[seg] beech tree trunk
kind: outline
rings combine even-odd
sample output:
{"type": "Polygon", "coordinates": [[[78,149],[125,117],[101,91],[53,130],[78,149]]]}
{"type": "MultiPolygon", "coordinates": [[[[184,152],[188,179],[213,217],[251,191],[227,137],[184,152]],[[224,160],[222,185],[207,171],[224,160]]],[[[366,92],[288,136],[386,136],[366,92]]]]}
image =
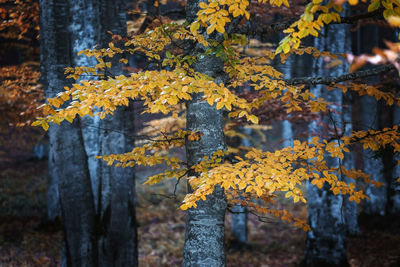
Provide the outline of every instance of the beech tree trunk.
{"type": "MultiPolygon", "coordinates": [[[[224,223],[226,204],[223,188],[215,188],[213,194],[209,195],[205,201],[199,201],[197,208],[188,209],[186,216],[186,229],[183,262],[183,266],[202,266],[206,267],[221,266],[225,266],[224,229],[224,223]]],[[[199,141],[187,141],[186,146],[187,159],[190,167],[200,162],[204,156],[211,156],[214,151],[226,149],[222,126],[223,122],[222,117],[222,111],[215,108],[215,106],[210,106],[206,101],[202,101],[202,95],[194,95],[192,100],[187,103],[187,130],[192,131],[198,131],[203,134],[199,141]]],[[[223,62],[214,56],[210,55],[198,60],[194,67],[196,71],[204,73],[214,78],[217,83],[225,82],[225,78],[223,70],[223,62]]],[[[199,9],[200,0],[189,0],[187,3],[187,21],[192,22],[196,18],[196,14],[199,9]]],[[[193,47],[187,48],[188,52],[193,54],[200,53],[205,51],[205,47],[198,44],[193,47]]]]}
{"type": "MultiPolygon", "coordinates": [[[[377,215],[384,216],[387,202],[387,186],[384,175],[382,158],[374,151],[370,149],[363,149],[363,171],[367,174],[369,174],[371,179],[386,184],[383,186],[378,188],[368,183],[365,190],[365,194],[371,199],[363,201],[363,212],[368,215],[377,215]]],[[[376,99],[369,96],[362,96],[362,113],[361,117],[363,129],[365,130],[372,129],[377,130],[379,125],[378,106],[376,99]]]]}
{"type": "MultiPolygon", "coordinates": [[[[94,158],[98,155],[117,154],[127,152],[133,148],[133,108],[118,108],[113,116],[100,121],[98,117],[90,118],[76,119],[72,125],[64,123],[59,127],[52,125],[50,131],[50,165],[51,183],[49,196],[53,196],[52,200],[56,199],[55,193],[59,189],[65,233],[65,261],[67,266],[137,266],[137,240],[135,210],[135,184],[133,168],[122,169],[108,166],[102,161],[94,158]]],[[[41,1],[41,13],[42,61],[44,77],[44,84],[48,87],[46,97],[55,96],[57,92],[61,92],[67,83],[63,73],[66,66],[94,66],[97,62],[92,58],[76,55],[80,50],[93,48],[97,44],[105,47],[112,38],[107,31],[124,36],[126,32],[126,0],[112,1],[78,0],[76,1],[41,1]]],[[[111,72],[121,75],[122,69],[115,58],[111,72]]]]}
{"type": "MultiPolygon", "coordinates": [[[[400,166],[396,162],[400,160],[399,156],[395,156],[395,166],[393,170],[393,172],[391,184],[391,191],[392,193],[390,199],[391,203],[390,208],[389,210],[390,214],[394,215],[399,216],[400,212],[400,183],[397,181],[400,176],[400,166]]],[[[395,106],[394,110],[393,121],[393,125],[397,125],[400,126],[400,107],[396,106],[395,106]]]]}
{"type": "MultiPolygon", "coordinates": [[[[50,144],[50,151],[51,182],[54,191],[55,187],[58,183],[59,197],[64,226],[66,250],[66,262],[68,266],[97,266],[97,246],[95,236],[95,217],[93,196],[91,189],[89,172],[87,166],[87,157],[83,145],[83,139],[80,127],[80,120],[78,119],[71,124],[64,122],[59,125],[51,125],[49,130],[50,144]]],[[[41,63],[43,76],[42,77],[46,97],[53,97],[68,84],[64,76],[64,67],[71,65],[71,41],[68,31],[68,19],[69,15],[68,2],[56,0],[40,0],[41,63]]]]}
{"type": "MultiPolygon", "coordinates": [[[[248,245],[248,229],[247,225],[248,217],[247,207],[242,207],[239,203],[232,208],[233,213],[232,214],[231,229],[231,233],[233,240],[233,247],[240,249],[246,248],[248,245]]],[[[249,138],[243,138],[239,144],[240,146],[247,147],[251,147],[251,142],[249,138]]],[[[245,128],[241,131],[247,136],[251,136],[252,130],[251,128],[245,128]]]]}
{"type": "MultiPolygon", "coordinates": [[[[348,235],[359,235],[360,231],[358,224],[357,202],[351,201],[348,200],[348,196],[344,196],[344,202],[345,206],[344,213],[347,230],[348,235]]],[[[342,107],[343,130],[345,134],[345,136],[349,136],[352,132],[353,129],[352,124],[352,103],[351,98],[352,94],[350,93],[343,94],[342,107]]],[[[350,149],[350,152],[344,153],[343,165],[348,169],[353,169],[355,166],[353,153],[350,149]]],[[[348,177],[342,177],[346,183],[351,183],[358,184],[355,180],[348,177]]]]}
{"type": "MultiPolygon", "coordinates": [[[[303,265],[308,266],[348,266],[346,255],[346,228],[345,221],[342,210],[343,206],[343,197],[340,195],[334,195],[329,189],[327,185],[320,189],[308,182],[307,187],[307,192],[308,222],[312,230],[307,233],[306,250],[305,257],[303,261],[303,265]]],[[[347,29],[342,25],[329,26],[325,28],[320,38],[315,39],[314,46],[321,51],[328,51],[336,53],[342,52],[347,50],[348,40],[346,36],[347,29]]],[[[323,86],[316,86],[312,91],[317,97],[321,96],[331,103],[335,103],[330,107],[336,110],[340,110],[342,99],[342,93],[337,90],[329,91],[323,86]]],[[[327,69],[322,59],[318,59],[314,67],[313,75],[318,76],[325,75],[336,76],[342,74],[345,70],[344,65],[331,69],[327,69]]],[[[341,115],[333,112],[320,119],[332,130],[343,128],[341,115]]],[[[315,134],[324,135],[323,129],[317,125],[317,121],[310,124],[310,130],[311,134],[315,134]]],[[[339,159],[327,159],[327,164],[332,167],[339,167],[339,159]]]]}
{"type": "MultiPolygon", "coordinates": [[[[88,155],[88,165],[91,177],[92,188],[95,193],[94,203],[97,211],[97,234],[99,266],[137,266],[137,239],[135,209],[135,184],[133,168],[117,168],[113,166],[109,166],[103,161],[96,159],[96,155],[118,154],[130,151],[134,145],[134,141],[132,137],[134,133],[134,115],[132,106],[125,108],[117,108],[114,115],[101,120],[97,117],[85,117],[82,129],[85,139],[85,148],[88,155]]],[[[95,59],[84,56],[77,56],[78,52],[84,49],[89,49],[98,44],[102,47],[106,47],[111,40],[110,32],[124,36],[126,35],[126,0],[110,1],[89,1],[79,0],[70,5],[72,17],[71,34],[73,38],[74,47],[73,54],[76,66],[92,66],[96,64],[95,59]]],[[[116,56],[112,61],[113,65],[109,71],[115,75],[122,74],[122,69],[116,56]]]]}
{"type": "MultiPolygon", "coordinates": [[[[285,147],[292,146],[293,144],[293,131],[291,122],[288,120],[283,120],[282,123],[281,127],[282,131],[282,140],[283,140],[282,145],[283,149],[285,147]]],[[[291,58],[288,58],[283,67],[282,73],[284,74],[285,79],[289,79],[292,78],[292,62],[291,58]]]]}

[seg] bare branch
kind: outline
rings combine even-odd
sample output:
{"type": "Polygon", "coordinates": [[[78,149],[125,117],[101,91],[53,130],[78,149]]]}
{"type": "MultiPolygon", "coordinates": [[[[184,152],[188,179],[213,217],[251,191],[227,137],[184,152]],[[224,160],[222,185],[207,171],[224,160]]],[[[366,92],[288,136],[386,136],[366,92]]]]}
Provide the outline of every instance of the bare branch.
{"type": "MultiPolygon", "coordinates": [[[[294,17],[294,19],[287,21],[279,23],[269,24],[260,24],[256,25],[252,24],[245,24],[239,28],[238,33],[246,34],[251,36],[262,35],[271,35],[282,31],[290,27],[290,25],[297,21],[299,19],[294,17]]],[[[329,24],[354,24],[363,19],[371,18],[378,15],[382,13],[382,9],[379,9],[372,12],[343,17],[341,17],[340,22],[332,22],[329,24]]]]}
{"type": "Polygon", "coordinates": [[[327,85],[331,85],[335,83],[353,80],[360,78],[364,78],[377,75],[383,74],[395,69],[394,65],[389,64],[381,66],[362,71],[359,71],[351,73],[347,73],[339,76],[329,77],[302,77],[284,80],[286,84],[291,85],[307,84],[314,85],[320,84],[327,85]]]}

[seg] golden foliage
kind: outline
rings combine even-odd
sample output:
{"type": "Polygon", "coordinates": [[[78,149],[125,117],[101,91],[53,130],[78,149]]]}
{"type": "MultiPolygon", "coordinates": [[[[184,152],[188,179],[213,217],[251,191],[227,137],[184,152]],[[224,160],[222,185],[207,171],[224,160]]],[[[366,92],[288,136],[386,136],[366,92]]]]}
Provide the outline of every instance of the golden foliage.
{"type": "MultiPolygon", "coordinates": [[[[339,56],[310,47],[300,47],[301,39],[309,35],[317,36],[322,27],[327,24],[340,21],[341,5],[331,1],[323,5],[321,0],[314,0],[308,4],[303,15],[285,31],[288,35],[283,39],[275,52],[266,52],[265,57],[243,57],[239,48],[245,46],[248,41],[244,35],[227,33],[226,28],[233,18],[249,19],[250,14],[247,10],[250,1],[244,0],[223,0],[217,1],[201,2],[197,20],[190,25],[171,23],[162,25],[144,33],[132,36],[122,47],[110,42],[108,48],[86,50],[80,52],[89,57],[95,57],[98,63],[95,67],[67,68],[68,77],[79,81],[40,107],[46,115],[38,119],[33,125],[40,125],[46,130],[49,122],[59,123],[65,120],[72,122],[76,116],[98,116],[102,118],[113,113],[118,106],[127,106],[132,99],[144,101],[145,112],[172,114],[172,118],[161,120],[162,126],[156,129],[150,125],[143,132],[156,136],[141,146],[135,147],[131,152],[119,155],[109,155],[101,157],[110,165],[121,167],[131,167],[137,165],[167,164],[171,169],[149,178],[146,183],[151,185],[170,178],[180,179],[188,173],[197,174],[187,178],[194,191],[185,197],[181,209],[195,208],[198,200],[203,200],[218,186],[224,189],[230,202],[235,203],[240,195],[242,204],[251,207],[257,212],[273,214],[285,221],[291,221],[305,230],[310,229],[306,223],[295,218],[287,212],[270,209],[255,204],[254,199],[259,199],[266,203],[272,203],[278,192],[283,192],[286,198],[292,198],[294,202],[307,202],[301,188],[302,183],[309,181],[319,188],[326,186],[335,194],[348,195],[349,199],[358,203],[367,196],[361,191],[357,191],[354,183],[345,183],[342,178],[362,179],[377,186],[380,186],[359,170],[350,170],[341,165],[341,161],[353,142],[361,143],[365,149],[375,150],[391,145],[396,153],[400,151],[400,136],[397,126],[379,131],[356,132],[349,136],[339,137],[332,141],[320,140],[317,136],[308,142],[295,141],[293,146],[270,152],[265,152],[253,148],[242,157],[237,156],[233,162],[224,161],[227,152],[218,151],[198,164],[190,167],[180,159],[169,157],[167,152],[171,147],[183,147],[187,141],[195,142],[201,139],[202,133],[183,131],[184,121],[178,117],[184,103],[192,99],[193,94],[201,94],[204,101],[218,109],[225,109],[231,118],[246,118],[249,123],[258,124],[258,117],[251,112],[270,100],[282,101],[289,112],[301,110],[305,107],[312,112],[326,111],[328,102],[321,98],[317,98],[304,86],[293,86],[286,84],[283,75],[268,63],[279,53],[282,62],[286,61],[289,53],[301,55],[306,53],[318,57],[327,57],[337,60],[339,56]],[[139,53],[158,66],[160,70],[142,71],[128,75],[111,76],[108,71],[111,67],[110,58],[125,53],[139,53]],[[192,64],[203,57],[214,54],[224,61],[229,80],[218,84],[210,77],[193,69],[192,64]],[[205,51],[194,56],[185,55],[181,46],[183,40],[201,44],[205,51]],[[248,101],[235,93],[235,89],[245,85],[259,92],[259,97],[248,101]],[[335,158],[339,164],[336,168],[327,165],[327,158],[335,158]],[[213,32],[217,32],[221,38],[217,41],[211,38],[213,32]],[[85,80],[86,75],[100,79],[85,80]],[[157,132],[163,131],[164,126],[166,133],[157,136],[157,132]]],[[[357,91],[361,95],[367,94],[386,101],[390,105],[400,102],[393,94],[384,92],[374,87],[361,84],[333,84],[331,90],[335,87],[345,92],[349,89],[357,91]]],[[[397,2],[382,1],[385,17],[396,15],[398,11],[397,2]]],[[[269,0],[269,4],[275,6],[290,6],[286,0],[269,0]]],[[[371,1],[370,10],[374,9],[379,1],[371,1]]],[[[127,60],[122,58],[119,63],[126,64],[127,60]]]]}

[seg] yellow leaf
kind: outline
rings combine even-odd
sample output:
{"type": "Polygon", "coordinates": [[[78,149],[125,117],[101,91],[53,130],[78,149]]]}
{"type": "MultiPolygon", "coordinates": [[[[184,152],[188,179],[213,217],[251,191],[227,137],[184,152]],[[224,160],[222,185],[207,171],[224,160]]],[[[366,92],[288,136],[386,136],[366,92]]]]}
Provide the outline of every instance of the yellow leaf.
{"type": "Polygon", "coordinates": [[[217,31],[221,33],[224,33],[225,31],[224,25],[223,25],[219,23],[217,23],[216,28],[217,31]]]}
{"type": "Polygon", "coordinates": [[[49,126],[47,122],[46,121],[42,121],[42,125],[41,123],[43,129],[46,131],[49,129],[49,126]]]}
{"type": "Polygon", "coordinates": [[[196,21],[192,23],[190,27],[190,31],[192,34],[196,34],[198,29],[199,29],[200,25],[201,24],[197,21],[196,21]]]}
{"type": "Polygon", "coordinates": [[[293,195],[293,192],[289,191],[285,194],[285,198],[288,198],[293,195]]]}
{"type": "Polygon", "coordinates": [[[204,2],[200,2],[199,4],[200,8],[205,9],[209,6],[204,2]]]}
{"type": "Polygon", "coordinates": [[[388,23],[392,26],[396,27],[400,27],[400,16],[389,16],[388,19],[388,23]]]}
{"type": "Polygon", "coordinates": [[[250,115],[248,119],[254,124],[258,124],[259,120],[258,119],[255,115],[250,115]]]}
{"type": "Polygon", "coordinates": [[[225,102],[221,101],[217,103],[216,108],[218,110],[222,108],[223,108],[224,104],[224,103],[225,102]]]}
{"type": "Polygon", "coordinates": [[[216,25],[215,24],[211,24],[207,29],[206,33],[207,31],[207,34],[212,34],[210,33],[214,32],[216,25]]]}
{"type": "Polygon", "coordinates": [[[282,49],[285,54],[289,52],[290,50],[290,46],[288,42],[286,42],[282,45],[282,49]]]}
{"type": "Polygon", "coordinates": [[[128,64],[128,60],[124,58],[119,60],[121,61],[119,62],[126,64],[128,64]]]}
{"type": "Polygon", "coordinates": [[[33,126],[38,126],[42,124],[42,121],[35,121],[30,125],[33,126]]]}

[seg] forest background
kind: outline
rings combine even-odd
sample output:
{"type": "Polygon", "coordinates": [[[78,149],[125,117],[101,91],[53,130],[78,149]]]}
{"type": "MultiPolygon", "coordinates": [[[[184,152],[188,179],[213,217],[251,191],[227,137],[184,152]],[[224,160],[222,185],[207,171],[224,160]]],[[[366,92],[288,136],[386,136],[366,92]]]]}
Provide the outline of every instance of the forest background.
{"type": "MultiPolygon", "coordinates": [[[[45,133],[29,126],[41,112],[36,108],[44,102],[43,90],[40,85],[39,40],[39,4],[34,1],[1,1],[1,15],[2,19],[1,96],[1,144],[2,148],[1,159],[1,259],[2,264],[20,266],[42,265],[54,266],[61,262],[62,237],[60,222],[54,222],[46,207],[47,173],[47,138],[45,133]]],[[[181,262],[184,237],[184,211],[177,210],[186,190],[184,183],[179,184],[174,196],[175,181],[163,183],[152,187],[140,185],[150,176],[164,169],[139,167],[135,171],[137,187],[137,211],[139,246],[139,261],[143,266],[177,265],[181,262]]],[[[378,174],[384,174],[385,190],[379,193],[386,199],[385,206],[371,209],[358,207],[360,232],[352,233],[347,245],[348,261],[352,266],[390,266],[398,262],[398,219],[393,219],[398,211],[392,212],[396,187],[393,151],[381,151],[366,156],[360,147],[355,147],[354,165],[368,173],[368,158],[381,161],[371,167],[381,169],[378,174]]],[[[261,217],[257,214],[248,213],[248,241],[238,247],[231,228],[232,214],[227,214],[227,266],[282,266],[299,263],[303,258],[307,233],[281,221],[273,216],[261,217]]],[[[232,154],[237,152],[238,143],[244,151],[249,143],[263,149],[272,151],[291,144],[292,139],[306,140],[308,123],[317,118],[308,111],[293,113],[288,118],[285,105],[271,101],[257,111],[260,126],[246,126],[243,121],[235,126],[236,130],[229,139],[232,154]]],[[[356,57],[352,62],[353,71],[360,70],[368,60],[373,65],[396,61],[389,57],[389,51],[397,54],[396,47],[382,40],[396,41],[396,31],[375,11],[359,14],[358,10],[353,8],[354,15],[350,17],[349,30],[351,38],[337,34],[338,42],[344,44],[349,54],[359,56],[365,53],[374,53],[378,60],[372,61],[373,56],[356,57]]],[[[253,28],[252,39],[246,48],[247,55],[258,56],[270,53],[275,49],[284,35],[276,32],[287,27],[292,21],[282,22],[282,18],[300,16],[304,11],[305,2],[290,2],[292,8],[273,8],[268,12],[263,12],[264,6],[253,3],[251,13],[256,20],[253,25],[273,25],[259,29],[253,28]]],[[[185,2],[175,1],[168,3],[154,1],[131,3],[127,29],[130,34],[146,32],[159,26],[161,22],[179,21],[185,17],[185,2]]],[[[354,130],[361,129],[364,122],[376,130],[396,125],[397,109],[380,101],[365,102],[354,97],[351,116],[354,130]],[[369,118],[362,118],[365,110],[369,110],[369,118]]],[[[143,107],[141,103],[135,103],[135,131],[131,134],[136,138],[142,136],[142,143],[149,139],[149,129],[169,120],[160,115],[138,116],[143,107]],[[144,125],[152,126],[144,129],[144,125]]],[[[284,65],[276,58],[272,64],[287,76],[300,77],[309,76],[313,72],[310,58],[289,59],[284,65]]],[[[398,83],[395,71],[387,75],[389,69],[371,79],[358,81],[381,85],[382,92],[396,94],[398,83]]],[[[299,218],[307,220],[307,208],[293,203],[282,196],[278,208],[290,211],[299,218]]],[[[135,58],[135,65],[131,65],[124,71],[135,72],[152,67],[144,58],[135,58]]],[[[340,60],[325,58],[324,68],[330,70],[347,64],[350,57],[340,60]]],[[[173,154],[181,158],[184,153],[181,149],[176,149],[173,154]]],[[[250,99],[257,97],[246,91],[243,96],[250,99]]],[[[304,42],[314,46],[315,41],[310,38],[304,42]]],[[[358,188],[367,189],[367,185],[359,183],[358,188]]],[[[332,74],[342,74],[334,71],[328,71],[332,74]]]]}

